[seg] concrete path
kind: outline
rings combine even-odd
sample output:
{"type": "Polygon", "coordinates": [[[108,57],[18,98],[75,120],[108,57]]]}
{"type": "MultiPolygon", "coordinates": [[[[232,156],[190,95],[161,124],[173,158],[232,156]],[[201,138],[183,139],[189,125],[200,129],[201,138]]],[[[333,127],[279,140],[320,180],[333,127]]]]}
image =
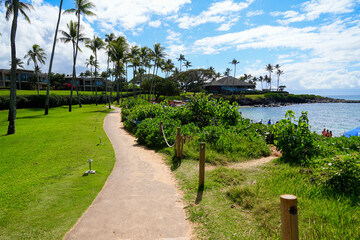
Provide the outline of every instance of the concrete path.
{"type": "Polygon", "coordinates": [[[92,204],[83,215],[72,229],[65,235],[64,239],[84,239],[88,240],[95,239],[103,240],[116,239],[142,239],[149,240],[153,239],[180,240],[186,240],[191,238],[191,228],[189,222],[187,221],[181,200],[181,196],[178,191],[172,174],[168,167],[163,162],[162,158],[154,152],[136,144],[135,138],[127,133],[123,128],[120,118],[120,109],[116,108],[114,112],[109,113],[105,119],[104,128],[107,134],[110,139],[116,154],[116,162],[113,170],[103,188],[92,204]]]}

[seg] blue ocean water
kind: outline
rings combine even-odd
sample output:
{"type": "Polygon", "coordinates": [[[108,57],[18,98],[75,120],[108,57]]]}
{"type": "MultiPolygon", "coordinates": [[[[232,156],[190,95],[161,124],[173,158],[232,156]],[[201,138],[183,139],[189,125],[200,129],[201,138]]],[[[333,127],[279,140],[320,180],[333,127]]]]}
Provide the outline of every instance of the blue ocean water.
{"type": "Polygon", "coordinates": [[[286,111],[293,110],[296,115],[297,120],[302,111],[308,111],[308,116],[311,127],[311,130],[321,134],[321,131],[325,128],[331,130],[334,136],[340,136],[345,132],[360,126],[360,103],[316,103],[312,104],[302,104],[278,107],[241,107],[239,111],[241,112],[243,117],[259,122],[262,118],[263,123],[267,123],[270,118],[273,123],[285,118],[286,111]]]}
{"type": "Polygon", "coordinates": [[[353,100],[360,100],[360,95],[323,95],[326,97],[334,98],[338,99],[353,100]]]}

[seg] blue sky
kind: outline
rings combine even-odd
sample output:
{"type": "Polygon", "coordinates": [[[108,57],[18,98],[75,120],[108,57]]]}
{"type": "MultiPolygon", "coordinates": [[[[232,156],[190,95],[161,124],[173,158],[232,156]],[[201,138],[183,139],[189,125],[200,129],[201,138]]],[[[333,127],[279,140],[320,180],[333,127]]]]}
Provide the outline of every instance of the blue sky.
{"type": "MultiPolygon", "coordinates": [[[[117,35],[125,35],[130,44],[152,47],[156,41],[166,48],[167,55],[179,66],[176,57],[183,53],[195,68],[207,68],[211,66],[222,74],[227,67],[234,69],[229,63],[234,58],[241,62],[237,67],[236,77],[245,73],[257,76],[268,74],[264,69],[266,64],[280,64],[284,74],[280,78],[281,84],[286,85],[289,91],[308,93],[324,92],[317,89],[323,89],[331,94],[357,94],[360,89],[360,0],[311,0],[307,1],[277,0],[214,0],[210,1],[198,0],[106,0],[94,0],[96,17],[82,19],[85,33],[88,37],[97,36],[103,37],[107,33],[113,32],[117,35]]],[[[38,43],[50,56],[52,38],[56,22],[59,1],[49,0],[36,0],[31,2],[36,10],[30,13],[31,25],[20,19],[17,40],[18,45],[17,54],[21,58],[33,44],[38,43]]],[[[71,73],[71,46],[58,42],[54,67],[55,72],[71,73]]],[[[0,49],[0,68],[8,68],[10,56],[9,40],[10,22],[0,21],[0,49]]],[[[83,47],[83,52],[79,55],[77,72],[85,71],[85,61],[91,54],[90,50],[83,47]]],[[[75,18],[71,15],[63,15],[60,28],[65,30],[66,23],[75,18]]],[[[100,57],[101,68],[105,69],[105,53],[101,52],[100,57]]],[[[64,1],[63,9],[73,8],[73,1],[64,1]]],[[[4,19],[4,6],[0,7],[0,18],[4,19]]],[[[34,66],[28,66],[29,70],[34,66]]]]}

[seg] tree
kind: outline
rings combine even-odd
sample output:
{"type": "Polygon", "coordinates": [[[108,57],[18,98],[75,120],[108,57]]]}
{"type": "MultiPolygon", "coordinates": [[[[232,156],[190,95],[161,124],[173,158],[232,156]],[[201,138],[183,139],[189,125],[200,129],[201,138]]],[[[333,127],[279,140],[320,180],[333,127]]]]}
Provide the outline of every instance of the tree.
{"type": "MultiPolygon", "coordinates": [[[[79,48],[78,45],[80,38],[80,17],[82,13],[86,16],[95,16],[95,15],[90,9],[94,7],[95,5],[88,0],[75,0],[75,8],[66,10],[65,13],[75,13],[78,19],[77,27],[76,48],[75,53],[73,57],[73,74],[72,80],[73,82],[76,76],[76,61],[79,48]]],[[[71,88],[70,102],[69,105],[69,112],[71,112],[72,98],[73,88],[71,88]]],[[[79,106],[81,106],[79,97],[78,95],[79,106]]]]}
{"type": "MultiPolygon", "coordinates": [[[[166,56],[165,52],[165,48],[160,45],[160,43],[155,43],[154,46],[154,65],[153,76],[156,75],[157,75],[158,67],[159,69],[161,59],[162,59],[166,56]],[[155,71],[156,69],[156,73],[155,71]]],[[[154,78],[152,78],[151,86],[150,91],[149,99],[150,101],[152,90],[155,94],[155,86],[154,82],[156,82],[156,79],[154,78]]]]}
{"type": "Polygon", "coordinates": [[[92,67],[96,65],[97,65],[95,61],[95,59],[93,55],[90,55],[89,59],[86,59],[85,65],[87,66],[85,67],[90,67],[90,72],[91,90],[93,93],[93,87],[92,89],[93,85],[92,83],[93,79],[93,74],[92,67]]]}
{"type": "Polygon", "coordinates": [[[263,92],[263,85],[264,77],[262,76],[261,75],[258,79],[259,82],[261,82],[261,87],[263,92]]]}
{"type": "Polygon", "coordinates": [[[187,69],[193,65],[190,64],[192,63],[186,60],[184,65],[186,68],[186,70],[189,70],[187,69]]]}
{"type": "MultiPolygon", "coordinates": [[[[140,65],[140,50],[138,46],[135,45],[131,47],[129,55],[129,59],[131,63],[132,64],[128,66],[130,67],[133,67],[133,79],[135,79],[135,75],[137,70],[137,67],[141,66],[140,65]]],[[[135,97],[135,81],[132,82],[133,86],[133,97],[135,97]]]]}
{"type": "Polygon", "coordinates": [[[179,58],[176,59],[179,61],[180,61],[180,69],[179,67],[180,71],[181,73],[182,61],[185,61],[186,60],[184,55],[182,54],[180,54],[179,58]]]}
{"type": "Polygon", "coordinates": [[[236,65],[240,63],[240,62],[235,59],[234,59],[229,63],[234,65],[234,77],[236,77],[236,65]]]}
{"type": "Polygon", "coordinates": [[[266,65],[265,70],[269,72],[269,76],[268,80],[270,85],[270,88],[269,88],[271,92],[271,80],[272,82],[271,77],[271,73],[272,73],[274,69],[272,65],[271,64],[267,64],[269,65],[266,65]]]}
{"type": "Polygon", "coordinates": [[[56,43],[58,30],[61,17],[61,12],[63,0],[60,0],[59,10],[58,19],[55,32],[53,43],[52,51],[50,59],[48,74],[47,78],[47,91],[45,103],[45,115],[48,115],[49,107],[49,102],[50,88],[51,74],[52,66],[55,50],[56,43]]]}
{"type": "Polygon", "coordinates": [[[22,3],[17,0],[9,0],[5,1],[6,13],[6,20],[8,21],[13,14],[13,19],[12,21],[10,38],[11,46],[11,59],[10,92],[9,112],[8,119],[9,122],[7,134],[9,135],[15,133],[16,106],[16,44],[15,42],[17,26],[18,12],[20,12],[24,16],[26,20],[30,23],[29,17],[27,16],[26,11],[30,11],[33,6],[27,3],[22,3]]]}
{"type": "Polygon", "coordinates": [[[92,50],[95,56],[95,82],[96,106],[97,104],[97,86],[98,84],[96,79],[97,75],[97,66],[98,62],[97,57],[97,51],[103,49],[105,49],[105,44],[100,37],[96,37],[94,35],[92,40],[87,40],[86,43],[86,47],[87,47],[92,50]]]}
{"type": "Polygon", "coordinates": [[[37,93],[39,96],[39,77],[38,73],[40,69],[39,64],[39,63],[44,64],[45,64],[46,57],[46,53],[45,53],[43,48],[41,48],[38,44],[34,44],[32,47],[32,49],[30,49],[24,57],[26,59],[28,59],[27,64],[28,66],[30,63],[30,61],[32,61],[34,65],[35,72],[37,83],[37,93]]]}
{"type": "Polygon", "coordinates": [[[172,79],[174,82],[179,81],[181,85],[181,87],[185,92],[190,91],[201,91],[203,87],[204,83],[215,79],[216,78],[216,74],[214,70],[208,69],[190,69],[190,70],[182,72],[175,73],[168,79],[172,79]]]}
{"type": "Polygon", "coordinates": [[[230,75],[231,68],[230,70],[230,68],[226,68],[225,73],[224,71],[224,76],[229,77],[230,75]]]}
{"type": "Polygon", "coordinates": [[[110,75],[109,65],[110,63],[110,43],[116,39],[116,37],[114,33],[110,33],[112,34],[105,34],[105,41],[107,44],[105,48],[106,48],[107,56],[107,72],[105,80],[105,89],[106,103],[108,100],[109,108],[110,110],[111,108],[110,97],[109,99],[107,95],[108,87],[108,78],[110,75]]]}
{"type": "MultiPolygon", "coordinates": [[[[58,39],[61,41],[65,43],[72,43],[73,49],[73,71],[72,76],[71,89],[69,107],[69,112],[71,112],[72,101],[73,91],[73,87],[76,75],[75,69],[76,59],[76,54],[77,50],[82,51],[79,47],[76,47],[76,43],[80,42],[84,42],[89,39],[85,37],[82,33],[78,33],[78,30],[82,30],[78,28],[78,23],[74,22],[71,19],[70,22],[67,24],[68,32],[61,30],[60,31],[61,35],[63,36],[58,39]]],[[[79,95],[78,94],[78,98],[79,106],[81,106],[79,95]]]]}
{"type": "Polygon", "coordinates": [[[277,91],[279,91],[279,84],[280,74],[281,76],[284,72],[280,69],[280,65],[278,63],[277,65],[276,63],[275,68],[277,71],[276,70],[277,78],[277,91]]]}

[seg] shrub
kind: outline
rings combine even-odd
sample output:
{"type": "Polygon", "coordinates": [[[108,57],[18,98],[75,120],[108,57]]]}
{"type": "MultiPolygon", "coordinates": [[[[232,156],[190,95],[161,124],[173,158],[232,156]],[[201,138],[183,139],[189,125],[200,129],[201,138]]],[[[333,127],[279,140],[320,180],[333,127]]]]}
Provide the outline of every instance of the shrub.
{"type": "Polygon", "coordinates": [[[316,144],[315,138],[314,134],[310,131],[309,121],[307,116],[307,112],[302,112],[301,116],[300,116],[298,121],[295,120],[295,114],[292,110],[288,110],[286,114],[284,119],[280,121],[274,127],[274,143],[278,149],[282,152],[282,161],[298,164],[309,164],[312,157],[316,155],[318,151],[316,144]],[[298,122],[295,124],[293,121],[298,122]]]}

